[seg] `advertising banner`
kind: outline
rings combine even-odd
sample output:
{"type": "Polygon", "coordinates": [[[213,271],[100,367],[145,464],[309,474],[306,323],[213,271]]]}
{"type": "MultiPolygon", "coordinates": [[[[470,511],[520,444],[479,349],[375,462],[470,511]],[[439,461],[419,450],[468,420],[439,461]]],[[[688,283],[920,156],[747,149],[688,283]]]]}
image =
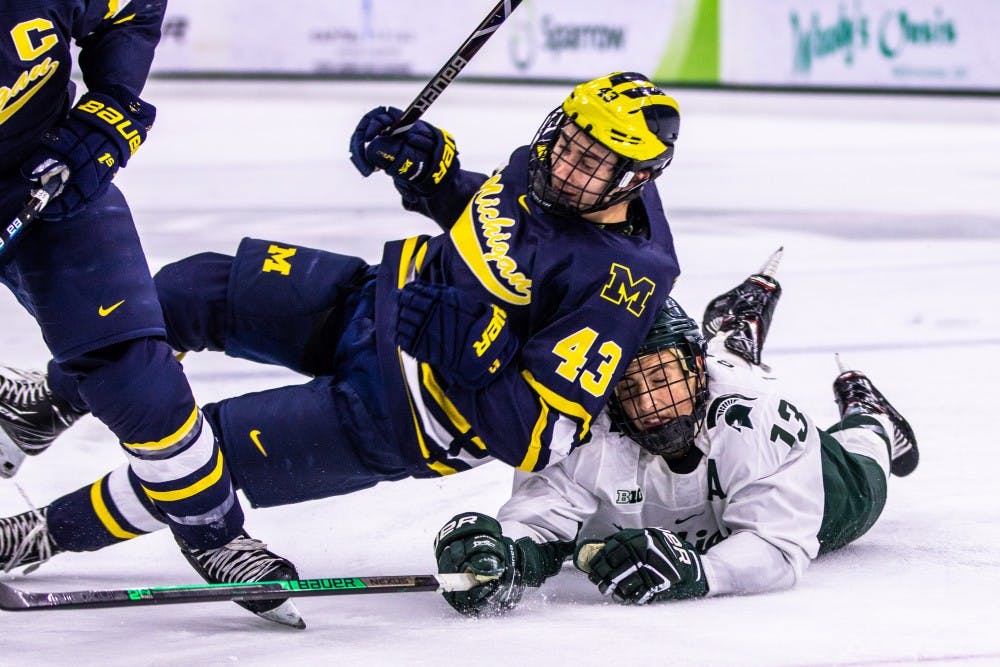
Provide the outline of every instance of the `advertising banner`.
{"type": "MultiPolygon", "coordinates": [[[[397,0],[299,0],[288,4],[261,0],[171,0],[153,72],[160,73],[237,73],[432,76],[495,4],[494,0],[428,0],[418,3],[402,3],[397,0]]],[[[579,80],[617,69],[637,70],[662,80],[712,82],[718,80],[718,0],[633,0],[626,5],[605,0],[525,0],[467,67],[466,76],[548,80],[579,80]]]]}
{"type": "Polygon", "coordinates": [[[1000,3],[993,0],[964,0],[957,2],[930,0],[723,0],[721,11],[722,80],[724,84],[811,87],[870,87],[890,89],[1000,89],[1000,44],[994,27],[1000,23],[1000,3]]]}
{"type": "MultiPolygon", "coordinates": [[[[186,73],[340,74],[405,75],[422,73],[418,57],[439,38],[433,33],[422,32],[423,27],[398,11],[400,4],[384,0],[299,0],[289,3],[275,3],[268,0],[172,0],[168,5],[162,38],[153,67],[153,72],[186,73]]],[[[468,13],[461,10],[461,3],[455,3],[457,14],[468,13]]],[[[427,2],[429,9],[443,3],[427,2]]],[[[472,21],[469,29],[475,26],[479,19],[472,21]]]]}
{"type": "Polygon", "coordinates": [[[626,4],[597,0],[528,0],[514,14],[470,65],[468,71],[480,76],[562,80],[582,80],[614,70],[636,70],[659,80],[709,82],[718,81],[718,0],[634,0],[626,4]]]}
{"type": "MultiPolygon", "coordinates": [[[[938,89],[1000,92],[1000,41],[993,33],[1000,20],[1000,0],[631,0],[625,3],[602,0],[525,0],[469,64],[462,76],[505,80],[578,81],[615,70],[637,70],[665,83],[806,88],[938,89]]],[[[288,4],[264,0],[170,0],[153,73],[298,76],[431,77],[495,4],[495,0],[427,0],[417,3],[392,0],[297,0],[288,4]]]]}

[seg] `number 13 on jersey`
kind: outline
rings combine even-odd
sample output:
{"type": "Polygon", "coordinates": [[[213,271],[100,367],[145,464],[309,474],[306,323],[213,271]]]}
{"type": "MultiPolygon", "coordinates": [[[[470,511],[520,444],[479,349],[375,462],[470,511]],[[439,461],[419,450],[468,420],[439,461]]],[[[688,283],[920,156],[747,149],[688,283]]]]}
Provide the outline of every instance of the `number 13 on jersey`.
{"type": "Polygon", "coordinates": [[[554,354],[563,360],[555,370],[558,375],[571,382],[578,382],[585,391],[597,397],[604,396],[610,381],[621,360],[622,348],[612,340],[601,342],[594,353],[601,359],[595,371],[582,370],[594,357],[591,351],[597,343],[598,332],[590,328],[586,327],[558,341],[552,350],[554,354]]]}

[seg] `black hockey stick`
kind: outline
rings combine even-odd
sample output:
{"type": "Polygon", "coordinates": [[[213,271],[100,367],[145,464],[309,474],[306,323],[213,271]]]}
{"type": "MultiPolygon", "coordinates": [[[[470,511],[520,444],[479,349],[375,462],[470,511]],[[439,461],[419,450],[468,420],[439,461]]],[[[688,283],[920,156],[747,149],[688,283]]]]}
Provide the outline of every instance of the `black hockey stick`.
{"type": "Polygon", "coordinates": [[[402,116],[389,129],[386,134],[397,134],[407,131],[455,78],[492,35],[520,4],[523,0],[501,0],[498,3],[403,112],[402,116]]]}
{"type": "Polygon", "coordinates": [[[47,184],[32,191],[30,199],[14,219],[0,230],[0,266],[6,263],[13,254],[13,250],[19,242],[26,230],[48,203],[53,194],[62,184],[60,178],[50,178],[47,184]]]}
{"type": "Polygon", "coordinates": [[[27,592],[0,582],[0,611],[35,611],[39,610],[126,607],[166,604],[177,604],[222,601],[239,601],[281,598],[385,593],[432,592],[466,591],[492,579],[464,573],[396,576],[355,577],[226,584],[206,584],[128,589],[90,590],[63,592],[27,592]]]}

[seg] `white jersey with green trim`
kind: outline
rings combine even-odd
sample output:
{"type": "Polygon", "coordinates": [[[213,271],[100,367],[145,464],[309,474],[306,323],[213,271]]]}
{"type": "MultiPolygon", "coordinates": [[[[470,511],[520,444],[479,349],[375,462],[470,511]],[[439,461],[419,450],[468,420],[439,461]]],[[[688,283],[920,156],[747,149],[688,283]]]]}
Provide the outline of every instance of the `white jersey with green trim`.
{"type": "Polygon", "coordinates": [[[497,514],[506,536],[543,542],[606,538],[623,528],[657,527],[673,531],[701,552],[710,595],[753,593],[792,587],[820,549],[817,535],[822,521],[824,505],[820,436],[814,423],[780,392],[775,378],[726,351],[719,336],[710,342],[707,360],[709,394],[707,411],[694,445],[704,454],[694,470],[685,474],[673,473],[661,457],[647,453],[627,437],[612,431],[606,412],[595,423],[593,441],[542,472],[516,474],[513,496],[497,514]]]}

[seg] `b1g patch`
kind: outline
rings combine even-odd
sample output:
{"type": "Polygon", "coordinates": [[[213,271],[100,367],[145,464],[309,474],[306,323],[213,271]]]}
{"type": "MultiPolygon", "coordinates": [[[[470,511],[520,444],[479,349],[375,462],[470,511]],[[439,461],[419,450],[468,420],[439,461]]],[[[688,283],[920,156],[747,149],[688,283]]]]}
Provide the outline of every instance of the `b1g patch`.
{"type": "Polygon", "coordinates": [[[620,489],[616,491],[615,498],[615,504],[623,505],[624,504],[637,504],[642,502],[643,498],[643,494],[641,488],[635,489],[620,489]]]}
{"type": "Polygon", "coordinates": [[[717,398],[710,404],[706,421],[709,428],[713,428],[718,424],[726,424],[738,431],[745,429],[753,430],[753,425],[750,416],[753,406],[745,404],[756,400],[756,399],[738,394],[728,394],[717,398]]]}

